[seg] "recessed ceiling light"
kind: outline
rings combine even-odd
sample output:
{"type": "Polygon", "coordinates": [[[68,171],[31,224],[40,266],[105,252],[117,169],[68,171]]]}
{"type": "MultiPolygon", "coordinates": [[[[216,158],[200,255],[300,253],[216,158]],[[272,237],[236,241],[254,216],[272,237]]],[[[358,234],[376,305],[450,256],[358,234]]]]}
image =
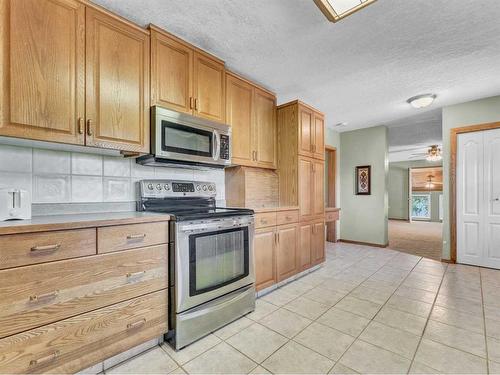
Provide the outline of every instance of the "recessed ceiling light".
{"type": "Polygon", "coordinates": [[[335,124],[334,127],[343,127],[347,126],[347,122],[342,122],[335,124]]]}
{"type": "Polygon", "coordinates": [[[435,100],[436,96],[435,94],[422,94],[424,95],[419,95],[412,97],[407,100],[407,102],[415,108],[417,108],[417,109],[426,107],[430,106],[433,102],[435,100]]]}
{"type": "Polygon", "coordinates": [[[315,3],[327,18],[330,22],[336,22],[343,18],[348,16],[370,4],[377,0],[314,0],[315,3]]]}

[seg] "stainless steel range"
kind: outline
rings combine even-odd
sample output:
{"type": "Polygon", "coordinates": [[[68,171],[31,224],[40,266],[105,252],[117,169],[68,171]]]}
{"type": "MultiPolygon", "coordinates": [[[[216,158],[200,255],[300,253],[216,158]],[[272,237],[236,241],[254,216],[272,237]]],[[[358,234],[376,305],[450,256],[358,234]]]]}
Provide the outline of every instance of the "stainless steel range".
{"type": "Polygon", "coordinates": [[[254,212],[248,209],[215,207],[216,188],[215,184],[208,182],[169,180],[142,180],[140,184],[141,197],[139,209],[143,211],[161,212],[171,214],[169,257],[169,331],[166,338],[177,350],[251,311],[255,309],[255,294],[253,260],[254,212]]]}

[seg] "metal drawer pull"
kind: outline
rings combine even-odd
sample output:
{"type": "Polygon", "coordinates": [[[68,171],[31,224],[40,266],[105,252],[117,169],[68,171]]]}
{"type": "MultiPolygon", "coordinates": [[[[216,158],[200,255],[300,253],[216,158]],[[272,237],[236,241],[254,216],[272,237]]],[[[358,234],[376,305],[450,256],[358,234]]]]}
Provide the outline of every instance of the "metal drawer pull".
{"type": "Polygon", "coordinates": [[[267,224],[267,220],[263,219],[261,219],[261,223],[263,224],[267,224]]]}
{"type": "Polygon", "coordinates": [[[30,249],[32,253],[33,252],[41,252],[50,251],[54,251],[58,250],[61,246],[61,244],[54,244],[54,245],[36,246],[35,246],[30,249]]]}
{"type": "Polygon", "coordinates": [[[292,217],[288,216],[286,216],[286,220],[292,220],[292,217]]]}
{"type": "Polygon", "coordinates": [[[127,239],[131,240],[138,239],[142,239],[146,237],[146,234],[134,234],[130,235],[127,235],[127,239]]]}
{"type": "Polygon", "coordinates": [[[127,272],[126,277],[129,279],[134,278],[141,277],[145,275],[146,271],[138,271],[140,272],[128,273],[127,272]]]}
{"type": "Polygon", "coordinates": [[[29,297],[29,301],[32,302],[41,302],[44,300],[55,298],[59,293],[58,289],[54,291],[49,293],[38,295],[33,295],[29,297]]]}
{"type": "Polygon", "coordinates": [[[132,323],[127,324],[127,329],[134,329],[139,328],[145,325],[146,323],[146,319],[144,318],[140,320],[132,323]]]}
{"type": "Polygon", "coordinates": [[[46,356],[36,359],[31,360],[29,364],[30,367],[32,367],[36,366],[43,365],[50,363],[56,360],[60,353],[59,351],[54,351],[54,352],[46,356]]]}

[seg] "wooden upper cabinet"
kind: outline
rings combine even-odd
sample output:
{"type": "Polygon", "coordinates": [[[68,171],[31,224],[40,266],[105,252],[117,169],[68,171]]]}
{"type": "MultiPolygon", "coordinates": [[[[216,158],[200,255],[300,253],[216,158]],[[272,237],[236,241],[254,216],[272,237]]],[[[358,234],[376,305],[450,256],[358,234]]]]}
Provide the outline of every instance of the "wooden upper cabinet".
{"type": "Polygon", "coordinates": [[[253,113],[253,89],[250,84],[229,73],[226,76],[226,117],[227,123],[231,125],[232,129],[232,163],[239,165],[253,165],[255,152],[253,146],[254,142],[253,113]]]}
{"type": "Polygon", "coordinates": [[[74,144],[84,144],[84,135],[78,132],[79,119],[84,118],[85,30],[85,6],[77,1],[69,0],[17,0],[13,1],[1,0],[0,5],[0,72],[2,80],[0,94],[0,135],[74,144]]]}
{"type": "Polygon", "coordinates": [[[194,52],[192,48],[185,44],[167,35],[152,28],[151,31],[151,99],[152,105],[158,105],[181,112],[188,113],[192,113],[194,105],[193,100],[193,58],[194,52]]]}
{"type": "Polygon", "coordinates": [[[313,144],[313,157],[318,159],[325,160],[325,144],[324,137],[325,139],[324,120],[324,116],[314,112],[314,121],[313,144]]]}
{"type": "Polygon", "coordinates": [[[281,281],[290,277],[298,272],[297,258],[298,236],[298,224],[292,224],[288,225],[284,225],[277,227],[277,240],[278,244],[277,251],[277,271],[278,281],[281,281]]]}
{"type": "Polygon", "coordinates": [[[313,190],[314,192],[312,197],[313,203],[313,215],[318,216],[324,215],[325,209],[325,197],[324,184],[325,186],[324,177],[324,161],[312,160],[313,168],[313,190]]]}
{"type": "Polygon", "coordinates": [[[148,32],[137,27],[121,21],[110,15],[92,8],[87,8],[86,15],[86,95],[87,145],[115,149],[140,152],[149,152],[149,62],[150,57],[148,32]]]}
{"type": "Polygon", "coordinates": [[[277,131],[276,130],[276,100],[274,96],[265,91],[255,88],[254,92],[255,112],[255,126],[257,135],[256,158],[259,167],[275,169],[277,167],[276,142],[277,131]]]}
{"type": "Polygon", "coordinates": [[[199,51],[195,51],[194,56],[194,110],[196,115],[208,119],[221,122],[225,122],[225,70],[224,63],[215,59],[208,55],[199,51]]]}
{"type": "Polygon", "coordinates": [[[314,117],[313,112],[309,109],[299,105],[299,112],[298,116],[299,124],[299,155],[308,156],[313,156],[314,129],[314,117]]]}
{"type": "Polygon", "coordinates": [[[260,290],[270,286],[277,282],[276,269],[276,227],[271,227],[269,228],[258,229],[255,231],[254,242],[255,282],[256,290],[260,290]]]}
{"type": "Polygon", "coordinates": [[[300,157],[298,161],[298,190],[299,212],[301,220],[310,218],[313,214],[314,196],[313,198],[314,190],[314,175],[313,171],[314,165],[311,159],[302,157],[300,157]]]}

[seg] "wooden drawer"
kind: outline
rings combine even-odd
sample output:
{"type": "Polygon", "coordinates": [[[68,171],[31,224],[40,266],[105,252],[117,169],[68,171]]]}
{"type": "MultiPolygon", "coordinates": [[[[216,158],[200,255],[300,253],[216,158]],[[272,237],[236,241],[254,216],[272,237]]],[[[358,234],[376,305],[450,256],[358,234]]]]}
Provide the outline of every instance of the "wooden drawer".
{"type": "Polygon", "coordinates": [[[158,222],[154,223],[134,224],[97,228],[98,244],[98,253],[104,253],[141,247],[168,243],[168,222],[158,222]]]}
{"type": "Polygon", "coordinates": [[[166,289],[120,303],[12,336],[0,340],[0,373],[74,373],[80,370],[146,341],[162,335],[167,329],[167,294],[166,289]]]}
{"type": "Polygon", "coordinates": [[[339,220],[339,211],[329,211],[331,212],[326,212],[325,217],[325,221],[328,222],[339,220]]]}
{"type": "Polygon", "coordinates": [[[6,235],[0,236],[0,269],[22,266],[78,257],[96,254],[96,228],[86,229],[32,233],[6,235]]]}
{"type": "Polygon", "coordinates": [[[255,216],[255,227],[256,229],[264,227],[275,226],[276,226],[277,221],[276,212],[267,212],[263,213],[257,213],[255,216]]]}
{"type": "Polygon", "coordinates": [[[277,225],[281,225],[285,224],[296,223],[299,221],[299,210],[287,210],[285,211],[278,211],[277,214],[277,225]]]}
{"type": "Polygon", "coordinates": [[[168,287],[167,265],[168,261],[168,244],[152,247],[132,250],[115,253],[49,263],[0,271],[0,338],[103,307],[168,287]]]}

